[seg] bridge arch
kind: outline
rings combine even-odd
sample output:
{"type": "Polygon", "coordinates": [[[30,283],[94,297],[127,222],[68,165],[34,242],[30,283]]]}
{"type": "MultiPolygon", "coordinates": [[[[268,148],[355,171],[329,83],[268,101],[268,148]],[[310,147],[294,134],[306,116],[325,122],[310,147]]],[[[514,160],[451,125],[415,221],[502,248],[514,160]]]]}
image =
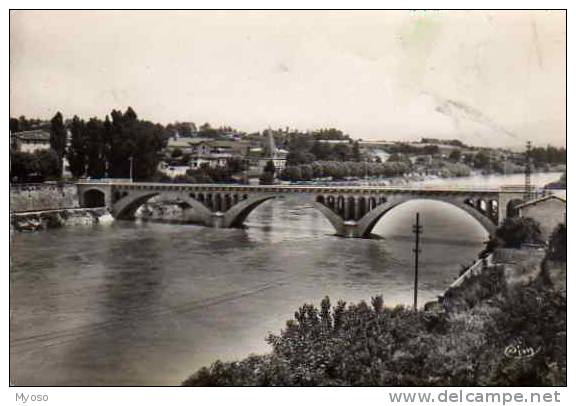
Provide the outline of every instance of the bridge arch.
{"type": "MultiPolygon", "coordinates": [[[[145,191],[134,191],[123,197],[114,204],[112,210],[113,216],[117,219],[133,219],[137,210],[150,199],[161,194],[161,192],[145,191]]],[[[202,220],[203,224],[210,226],[212,221],[212,214],[209,209],[197,200],[191,198],[184,193],[175,194],[175,197],[195,210],[202,220]]]]}
{"type": "Polygon", "coordinates": [[[368,237],[379,220],[395,207],[412,200],[432,200],[447,203],[464,211],[477,220],[490,235],[494,234],[497,227],[495,223],[488,217],[469,205],[456,199],[443,197],[401,197],[391,198],[385,203],[376,207],[357,222],[357,237],[368,237]]]}
{"type": "MultiPolygon", "coordinates": [[[[261,204],[267,201],[283,195],[271,194],[257,196],[249,197],[239,202],[222,215],[224,218],[222,224],[223,227],[237,227],[241,226],[251,212],[261,204]]],[[[329,208],[323,204],[317,201],[315,197],[311,197],[312,206],[314,207],[323,214],[334,228],[337,235],[344,235],[344,220],[329,208]]]]}
{"type": "Polygon", "coordinates": [[[106,206],[106,192],[98,188],[94,187],[83,191],[81,195],[81,207],[91,208],[102,207],[106,206]]]}

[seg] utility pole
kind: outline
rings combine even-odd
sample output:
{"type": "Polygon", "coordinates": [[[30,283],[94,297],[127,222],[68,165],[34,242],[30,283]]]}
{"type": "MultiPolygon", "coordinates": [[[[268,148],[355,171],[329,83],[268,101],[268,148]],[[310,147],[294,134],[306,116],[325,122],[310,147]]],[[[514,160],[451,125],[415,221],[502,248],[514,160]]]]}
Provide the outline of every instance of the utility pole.
{"type": "Polygon", "coordinates": [[[129,171],[130,182],[134,181],[133,180],[133,157],[131,157],[129,158],[130,164],[130,173],[129,171]]]}
{"type": "Polygon", "coordinates": [[[414,310],[416,311],[418,307],[417,306],[418,281],[419,263],[419,253],[421,252],[420,247],[420,235],[422,231],[422,227],[420,224],[420,215],[419,211],[416,215],[416,222],[413,226],[413,232],[415,235],[415,248],[413,249],[415,262],[414,263],[414,310]]]}
{"type": "Polygon", "coordinates": [[[531,142],[527,141],[526,147],[525,164],[525,183],[524,200],[527,201],[531,200],[532,196],[531,175],[531,142]]]}

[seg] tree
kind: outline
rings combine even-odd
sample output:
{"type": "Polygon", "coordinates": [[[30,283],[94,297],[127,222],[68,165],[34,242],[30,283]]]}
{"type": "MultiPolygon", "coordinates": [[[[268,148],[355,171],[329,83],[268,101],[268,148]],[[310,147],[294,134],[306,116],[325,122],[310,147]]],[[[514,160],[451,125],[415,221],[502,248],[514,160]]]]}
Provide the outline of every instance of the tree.
{"type": "Polygon", "coordinates": [[[62,170],[62,160],[64,156],[66,148],[67,140],[67,134],[66,130],[64,126],[62,114],[58,111],[51,121],[50,140],[51,147],[56,153],[60,161],[60,175],[62,170]]]}
{"type": "Polygon", "coordinates": [[[180,137],[192,137],[192,129],[190,124],[183,123],[179,123],[176,125],[177,131],[180,137]]]}
{"type": "Polygon", "coordinates": [[[263,170],[265,172],[263,173],[268,173],[274,175],[276,171],[276,169],[273,161],[272,160],[268,160],[263,170]]]}
{"type": "Polygon", "coordinates": [[[357,162],[359,162],[360,161],[362,156],[361,155],[359,143],[360,142],[356,141],[353,143],[352,150],[352,159],[357,162]]]}
{"type": "Polygon", "coordinates": [[[23,152],[17,151],[10,151],[10,178],[11,182],[23,182],[28,174],[28,154],[23,152]]]}
{"type": "Polygon", "coordinates": [[[180,148],[176,148],[172,151],[171,156],[173,158],[177,158],[183,156],[183,152],[180,148]]]}
{"type": "Polygon", "coordinates": [[[186,153],[181,156],[181,163],[185,165],[188,165],[190,162],[192,158],[192,155],[190,153],[186,153]]]}
{"type": "Polygon", "coordinates": [[[38,150],[33,153],[22,152],[18,151],[11,153],[10,158],[10,177],[12,181],[21,182],[32,181],[42,181],[46,179],[57,179],[60,175],[60,161],[58,155],[52,150],[38,150]]]}
{"type": "Polygon", "coordinates": [[[273,184],[274,182],[276,169],[272,160],[268,160],[263,170],[263,174],[260,178],[260,183],[263,184],[273,184]]]}
{"type": "Polygon", "coordinates": [[[296,150],[289,153],[287,157],[287,165],[289,166],[294,165],[298,165],[310,163],[317,159],[313,154],[312,154],[303,150],[296,150]]]}
{"type": "Polygon", "coordinates": [[[490,158],[489,157],[484,151],[479,151],[474,157],[474,161],[473,161],[475,168],[482,169],[487,168],[490,162],[490,158]]]}
{"type": "Polygon", "coordinates": [[[124,114],[114,109],[111,113],[112,121],[108,124],[104,123],[104,134],[109,143],[106,149],[109,174],[110,177],[121,178],[127,178],[130,176],[131,160],[133,167],[133,179],[138,180],[145,180],[153,176],[160,160],[159,152],[166,146],[167,138],[167,133],[161,125],[152,123],[147,121],[139,120],[133,109],[129,107],[124,114]]]}
{"type": "Polygon", "coordinates": [[[565,224],[561,223],[554,230],[550,237],[548,250],[547,257],[552,260],[566,262],[567,256],[567,229],[565,224]]]}
{"type": "Polygon", "coordinates": [[[281,174],[281,179],[285,180],[294,181],[298,181],[302,179],[302,175],[301,171],[300,166],[292,165],[294,166],[289,166],[285,167],[281,174]]]}
{"type": "Polygon", "coordinates": [[[9,128],[11,133],[18,132],[20,131],[20,124],[18,119],[16,118],[12,118],[11,116],[9,123],[9,128]]]}
{"type": "Polygon", "coordinates": [[[423,153],[429,155],[434,155],[439,153],[439,147],[436,145],[426,145],[423,149],[423,153]]]}
{"type": "Polygon", "coordinates": [[[539,245],[544,243],[539,224],[534,219],[526,217],[508,217],[496,231],[496,237],[503,241],[505,248],[519,248],[524,244],[537,244],[539,245]]]}
{"type": "Polygon", "coordinates": [[[86,174],[87,152],[86,127],[84,121],[79,119],[77,116],[74,116],[70,125],[71,138],[70,145],[67,152],[68,161],[70,166],[70,170],[73,176],[77,178],[84,176],[86,174]]]}
{"type": "Polygon", "coordinates": [[[217,138],[220,134],[220,132],[216,129],[212,127],[209,123],[204,123],[204,124],[200,126],[198,133],[199,137],[212,138],[217,138]]]}
{"type": "Polygon", "coordinates": [[[325,160],[329,159],[332,154],[332,149],[329,144],[321,142],[319,141],[321,140],[316,140],[312,146],[309,151],[309,153],[314,155],[314,160],[325,160]]]}
{"type": "Polygon", "coordinates": [[[459,149],[455,149],[451,151],[449,155],[449,160],[455,162],[460,162],[461,156],[462,155],[460,150],[459,149]]]}
{"type": "Polygon", "coordinates": [[[102,121],[96,118],[91,118],[85,126],[85,140],[86,162],[86,175],[92,178],[102,178],[106,176],[106,160],[105,151],[106,147],[105,140],[106,129],[102,121]]]}
{"type": "Polygon", "coordinates": [[[61,162],[60,158],[56,152],[52,150],[37,150],[32,155],[33,158],[32,163],[32,171],[37,173],[49,179],[58,179],[61,175],[61,162]]]}

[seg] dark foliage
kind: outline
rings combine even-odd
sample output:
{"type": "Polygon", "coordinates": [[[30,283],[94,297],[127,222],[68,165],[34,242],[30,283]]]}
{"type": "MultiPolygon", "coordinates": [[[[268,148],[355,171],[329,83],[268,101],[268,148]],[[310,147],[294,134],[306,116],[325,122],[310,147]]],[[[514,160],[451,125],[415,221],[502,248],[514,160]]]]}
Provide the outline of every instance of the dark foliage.
{"type": "Polygon", "coordinates": [[[317,178],[330,177],[334,179],[343,179],[347,177],[382,176],[395,176],[402,175],[408,172],[410,168],[408,164],[403,162],[392,162],[378,163],[358,162],[321,161],[308,164],[288,166],[281,173],[280,178],[284,180],[297,181],[305,181],[317,178]]]}
{"type": "Polygon", "coordinates": [[[530,155],[533,165],[538,168],[547,165],[551,165],[566,164],[566,148],[557,148],[549,145],[546,147],[540,147],[532,148],[530,155]]]}
{"type": "Polygon", "coordinates": [[[10,178],[12,182],[27,182],[32,181],[37,182],[41,182],[45,180],[55,180],[59,178],[61,169],[60,160],[55,151],[51,150],[40,150],[33,153],[19,152],[11,152],[10,157],[10,178]]]}
{"type": "Polygon", "coordinates": [[[521,217],[508,217],[496,231],[496,237],[502,241],[505,248],[519,248],[524,244],[533,244],[540,245],[544,243],[539,224],[531,218],[521,217]]]}
{"type": "Polygon", "coordinates": [[[71,174],[77,178],[85,176],[86,172],[86,163],[87,153],[86,149],[87,145],[86,140],[86,125],[84,121],[79,119],[77,116],[74,116],[69,127],[71,134],[71,140],[67,155],[71,174]]]}
{"type": "Polygon", "coordinates": [[[130,166],[132,165],[132,172],[134,180],[148,180],[153,177],[160,159],[160,152],[165,146],[167,141],[166,130],[160,125],[138,119],[136,113],[129,107],[125,113],[115,110],[111,112],[111,120],[107,115],[104,121],[97,118],[91,118],[86,124],[75,116],[69,126],[72,134],[72,140],[67,153],[70,161],[71,171],[74,177],[85,176],[93,178],[111,177],[116,178],[128,178],[130,174],[130,166]]]}
{"type": "Polygon", "coordinates": [[[59,158],[60,164],[60,173],[62,170],[62,160],[66,151],[67,137],[67,133],[64,124],[62,115],[59,111],[51,120],[50,137],[50,143],[51,149],[55,151],[59,158]]]}
{"type": "Polygon", "coordinates": [[[434,311],[415,311],[401,307],[385,308],[381,297],[373,298],[371,307],[364,302],[348,306],[342,301],[332,308],[328,297],[323,300],[319,309],[308,304],[301,307],[279,335],[270,335],[267,340],[274,348],[271,354],[251,357],[239,362],[217,362],[208,368],[203,368],[186,380],[183,385],[198,386],[254,385],[261,386],[418,386],[531,385],[535,386],[562,385],[566,383],[566,304],[564,299],[545,285],[535,283],[528,288],[508,291],[500,284],[487,281],[479,298],[485,303],[491,303],[491,315],[487,317],[485,310],[472,308],[464,312],[454,314],[434,311]],[[520,359],[506,356],[506,349],[518,342],[534,351],[533,356],[520,359]]]}
{"type": "Polygon", "coordinates": [[[551,235],[549,240],[549,244],[547,254],[548,259],[558,261],[566,262],[567,258],[567,228],[565,224],[559,224],[555,229],[551,235]]]}

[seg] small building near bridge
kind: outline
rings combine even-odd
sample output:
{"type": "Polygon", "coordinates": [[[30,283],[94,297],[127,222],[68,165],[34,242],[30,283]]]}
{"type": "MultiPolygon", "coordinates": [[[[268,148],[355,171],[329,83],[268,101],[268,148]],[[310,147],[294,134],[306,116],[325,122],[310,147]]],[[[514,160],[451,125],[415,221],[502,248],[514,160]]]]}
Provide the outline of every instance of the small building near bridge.
{"type": "Polygon", "coordinates": [[[518,212],[518,216],[531,218],[539,223],[542,234],[543,237],[547,240],[558,224],[566,222],[566,200],[556,195],[549,195],[544,197],[532,200],[519,205],[515,208],[518,212]]]}

